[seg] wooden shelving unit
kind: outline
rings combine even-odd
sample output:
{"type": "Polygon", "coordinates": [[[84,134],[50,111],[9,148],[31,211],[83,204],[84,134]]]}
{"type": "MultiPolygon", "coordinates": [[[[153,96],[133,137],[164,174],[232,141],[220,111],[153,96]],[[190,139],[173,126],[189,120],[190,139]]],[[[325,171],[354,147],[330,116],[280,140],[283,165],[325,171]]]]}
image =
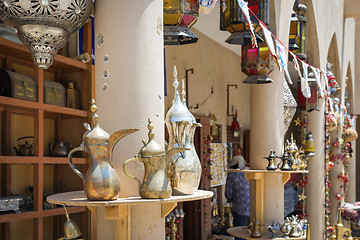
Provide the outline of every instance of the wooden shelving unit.
{"type": "MultiPolygon", "coordinates": [[[[43,199],[44,195],[45,176],[52,178],[52,193],[62,192],[62,171],[62,167],[68,164],[67,158],[61,157],[48,157],[45,150],[48,140],[45,136],[49,130],[44,128],[44,123],[50,118],[53,122],[53,136],[52,143],[62,141],[64,133],[63,124],[64,120],[78,119],[78,124],[71,126],[81,133],[83,128],[82,123],[87,121],[89,100],[91,96],[93,71],[92,66],[61,55],[57,55],[52,66],[46,71],[37,68],[32,62],[32,58],[27,48],[21,45],[0,37],[0,59],[3,69],[12,70],[18,65],[29,70],[25,74],[33,76],[37,84],[37,98],[36,102],[1,96],[0,97],[1,129],[1,154],[0,158],[1,174],[1,196],[14,195],[12,179],[23,177],[16,174],[15,165],[25,165],[27,171],[32,172],[33,178],[32,184],[33,188],[33,210],[18,213],[6,212],[0,212],[0,239],[7,240],[11,238],[10,223],[26,220],[32,220],[33,229],[32,240],[44,240],[45,225],[44,218],[52,217],[52,239],[56,239],[62,236],[63,221],[65,221],[63,208],[44,209],[43,199]],[[55,81],[63,80],[63,75],[75,73],[80,77],[75,78],[80,94],[80,109],[74,109],[46,104],[44,102],[44,78],[52,74],[55,81]],[[27,122],[21,128],[33,129],[34,143],[34,156],[14,156],[13,143],[17,136],[12,136],[12,129],[16,128],[12,120],[14,115],[26,116],[32,119],[31,123],[27,122]]],[[[88,237],[88,211],[86,207],[68,207],[69,213],[80,213],[81,229],[85,237],[88,237]]],[[[88,159],[82,156],[73,159],[74,163],[80,165],[80,169],[86,172],[88,159]]],[[[84,48],[86,52],[91,52],[91,42],[86,39],[84,48]]],[[[89,22],[85,27],[85,38],[89,36],[91,26],[89,22]]],[[[77,176],[73,175],[74,181],[78,181],[77,176]]]]}

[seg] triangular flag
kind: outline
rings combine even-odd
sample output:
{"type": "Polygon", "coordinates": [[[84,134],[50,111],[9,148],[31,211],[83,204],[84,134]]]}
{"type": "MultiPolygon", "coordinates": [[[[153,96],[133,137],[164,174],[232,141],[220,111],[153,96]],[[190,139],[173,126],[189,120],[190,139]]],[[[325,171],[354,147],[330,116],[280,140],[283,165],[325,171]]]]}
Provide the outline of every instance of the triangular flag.
{"type": "Polygon", "coordinates": [[[327,75],[325,69],[322,68],[320,69],[324,80],[325,80],[325,92],[327,96],[330,92],[328,81],[327,75]]]}
{"type": "Polygon", "coordinates": [[[303,78],[301,78],[301,91],[305,98],[310,98],[311,96],[311,92],[310,87],[308,83],[308,64],[304,62],[302,62],[303,72],[303,78]]]}
{"type": "Polygon", "coordinates": [[[296,55],[291,52],[289,53],[292,55],[294,64],[294,68],[296,69],[301,80],[302,76],[300,69],[299,63],[298,63],[296,55]]]}
{"type": "Polygon", "coordinates": [[[316,81],[318,89],[318,91],[320,95],[321,99],[322,98],[324,97],[324,93],[321,85],[320,78],[320,73],[318,69],[312,66],[310,66],[310,67],[314,74],[316,81]]]}
{"type": "Polygon", "coordinates": [[[271,32],[268,29],[265,24],[261,21],[259,21],[261,27],[263,31],[265,40],[269,49],[269,53],[270,52],[274,59],[276,59],[276,53],[272,36],[271,32]]]}
{"type": "Polygon", "coordinates": [[[280,72],[282,68],[283,69],[285,74],[285,76],[289,84],[293,84],[292,80],[291,79],[290,75],[288,71],[287,56],[287,52],[284,46],[276,39],[275,39],[277,50],[278,59],[279,59],[280,70],[280,72]]]}
{"type": "Polygon", "coordinates": [[[254,28],[253,28],[249,13],[248,3],[243,0],[237,0],[237,1],[244,16],[249,26],[251,35],[252,45],[253,49],[255,47],[257,47],[256,36],[255,38],[254,28]]]}

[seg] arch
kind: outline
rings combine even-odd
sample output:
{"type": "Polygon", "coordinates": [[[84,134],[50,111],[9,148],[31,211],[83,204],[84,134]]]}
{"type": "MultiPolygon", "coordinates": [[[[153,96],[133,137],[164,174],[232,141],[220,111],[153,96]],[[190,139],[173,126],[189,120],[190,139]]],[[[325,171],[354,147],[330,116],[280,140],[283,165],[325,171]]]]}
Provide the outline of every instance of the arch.
{"type": "Polygon", "coordinates": [[[307,59],[308,63],[316,67],[320,67],[320,58],[319,43],[317,23],[314,9],[313,0],[308,0],[304,1],[299,1],[307,6],[307,11],[305,15],[307,19],[306,40],[306,51],[307,59]]]}
{"type": "Polygon", "coordinates": [[[340,63],[339,56],[338,45],[336,35],[336,33],[334,33],[330,43],[329,49],[328,47],[327,61],[332,64],[332,68],[331,69],[338,82],[340,82],[340,63]]]}

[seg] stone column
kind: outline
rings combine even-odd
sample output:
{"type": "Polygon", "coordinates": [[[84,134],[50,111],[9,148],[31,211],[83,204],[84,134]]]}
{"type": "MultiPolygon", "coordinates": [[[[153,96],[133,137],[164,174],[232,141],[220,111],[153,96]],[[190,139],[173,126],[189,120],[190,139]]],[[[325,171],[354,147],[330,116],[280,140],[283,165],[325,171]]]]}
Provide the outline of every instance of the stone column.
{"type": "MultiPolygon", "coordinates": [[[[95,93],[100,125],[111,134],[117,130],[137,127],[140,131],[124,138],[114,149],[113,160],[121,182],[121,190],[120,197],[138,196],[138,183],[125,175],[122,169],[124,161],[135,156],[143,145],[141,141],[148,138],[147,119],[151,118],[154,126],[155,138],[159,143],[163,145],[164,133],[164,68],[163,45],[163,0],[132,1],[120,0],[98,0],[95,7],[95,46],[96,56],[95,93]]],[[[165,239],[165,222],[161,217],[160,204],[149,204],[145,206],[131,207],[130,239],[165,239]]],[[[104,220],[104,208],[97,208],[97,239],[114,239],[116,227],[113,220],[104,220]]],[[[141,179],[144,171],[143,165],[139,162],[129,164],[129,172],[141,179]]]]}
{"type": "Polygon", "coordinates": [[[311,121],[307,128],[308,132],[312,132],[314,140],[315,148],[315,156],[310,158],[309,157],[307,170],[309,170],[308,177],[309,175],[308,182],[305,189],[306,191],[306,212],[308,215],[308,219],[310,226],[311,239],[316,239],[320,240],[323,239],[324,228],[325,224],[324,206],[325,198],[325,187],[324,158],[325,160],[324,151],[325,146],[324,139],[325,135],[324,128],[325,121],[324,112],[324,106],[325,108],[324,100],[320,99],[319,104],[319,111],[313,111],[310,113],[308,113],[308,119],[311,121]]]}
{"type": "MultiPolygon", "coordinates": [[[[283,81],[285,76],[276,69],[269,76],[275,83],[264,85],[251,85],[251,109],[250,152],[251,157],[250,162],[251,169],[264,170],[267,166],[267,161],[263,157],[268,156],[271,149],[275,151],[277,156],[283,153],[284,118],[283,117],[283,81]]],[[[262,224],[269,225],[274,221],[283,222],[284,214],[284,189],[281,174],[265,174],[265,178],[263,184],[263,209],[263,220],[262,224]]],[[[255,214],[253,205],[256,200],[253,186],[251,186],[251,199],[252,203],[251,210],[251,218],[254,218],[255,214]]]]}
{"type": "MultiPolygon", "coordinates": [[[[346,195],[345,201],[351,203],[357,202],[356,201],[356,197],[357,193],[356,188],[356,180],[357,182],[356,171],[357,167],[356,160],[356,141],[352,141],[354,142],[351,142],[353,149],[353,155],[349,163],[348,170],[347,168],[349,179],[349,183],[346,195]]],[[[356,130],[356,125],[355,128],[356,130]]]]}

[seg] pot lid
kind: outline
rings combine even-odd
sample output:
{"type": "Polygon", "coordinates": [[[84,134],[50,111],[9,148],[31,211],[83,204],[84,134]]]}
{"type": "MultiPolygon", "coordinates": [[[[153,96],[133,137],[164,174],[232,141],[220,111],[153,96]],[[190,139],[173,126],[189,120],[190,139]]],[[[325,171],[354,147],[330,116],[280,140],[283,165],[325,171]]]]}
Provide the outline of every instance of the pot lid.
{"type": "Polygon", "coordinates": [[[149,117],[148,122],[148,126],[147,126],[149,130],[148,136],[149,138],[147,144],[143,139],[144,146],[140,151],[141,156],[144,157],[149,157],[157,155],[163,155],[165,154],[165,150],[154,138],[153,127],[151,119],[149,117]]]}

